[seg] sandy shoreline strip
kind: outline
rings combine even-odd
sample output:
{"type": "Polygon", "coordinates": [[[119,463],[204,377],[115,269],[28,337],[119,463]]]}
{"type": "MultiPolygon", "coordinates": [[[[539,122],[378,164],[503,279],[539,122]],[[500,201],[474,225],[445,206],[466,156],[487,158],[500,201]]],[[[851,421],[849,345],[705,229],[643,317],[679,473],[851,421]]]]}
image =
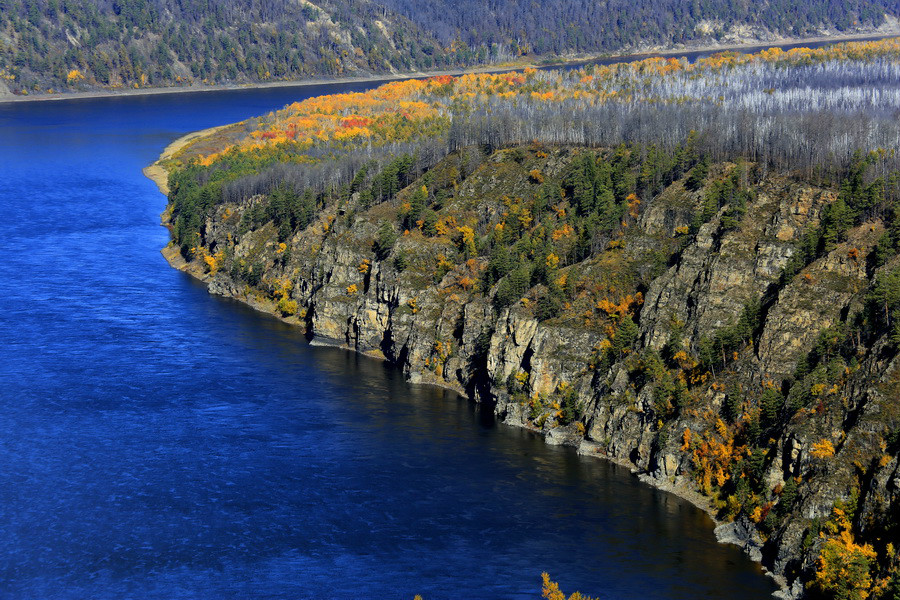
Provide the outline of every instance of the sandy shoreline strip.
{"type": "Polygon", "coordinates": [[[226,124],[189,133],[175,140],[167,146],[157,160],[152,164],[143,169],[143,174],[154,182],[157,186],[162,194],[168,196],[169,191],[168,184],[168,172],[162,167],[160,163],[171,158],[181,150],[196,140],[213,134],[222,129],[232,126],[234,124],[226,124]]]}
{"type": "Polygon", "coordinates": [[[325,79],[314,79],[260,83],[217,85],[203,85],[180,87],[164,87],[140,89],[105,90],[52,94],[38,94],[26,96],[10,95],[0,96],[0,103],[32,102],[106,98],[168,94],[262,89],[286,87],[303,87],[352,83],[372,83],[447,75],[457,76],[467,73],[499,72],[520,70],[526,68],[548,68],[582,64],[598,60],[613,59],[627,60],[648,58],[656,56],[676,56],[695,52],[741,50],[799,44],[808,44],[828,42],[838,43],[852,41],[871,41],[900,36],[900,26],[880,31],[847,35],[801,38],[785,38],[768,41],[757,41],[742,43],[705,46],[686,46],[678,48],[649,48],[640,52],[576,55],[561,57],[556,61],[545,63],[524,62],[518,63],[505,63],[465,69],[378,74],[365,76],[325,79]]]}

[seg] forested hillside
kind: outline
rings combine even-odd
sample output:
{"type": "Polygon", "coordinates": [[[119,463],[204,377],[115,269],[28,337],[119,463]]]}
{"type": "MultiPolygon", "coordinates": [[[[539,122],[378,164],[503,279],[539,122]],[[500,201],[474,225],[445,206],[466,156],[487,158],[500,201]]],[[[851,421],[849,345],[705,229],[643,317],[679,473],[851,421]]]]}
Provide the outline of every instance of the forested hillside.
{"type": "Polygon", "coordinates": [[[848,32],[882,25],[885,13],[898,17],[900,9],[893,0],[857,0],[825,2],[813,0],[764,0],[757,2],[736,2],[729,0],[686,1],[682,0],[532,0],[526,3],[515,0],[463,0],[452,2],[441,0],[379,0],[385,5],[406,16],[433,34],[444,44],[458,42],[471,49],[488,48],[495,44],[503,44],[513,51],[540,55],[606,51],[687,43],[701,39],[711,40],[765,38],[772,35],[801,36],[826,32],[848,32]]]}
{"type": "Polygon", "coordinates": [[[0,81],[17,94],[97,88],[141,87],[230,82],[261,82],[435,68],[449,63],[437,40],[407,20],[367,1],[327,0],[316,4],[292,0],[239,0],[191,2],[163,0],[0,0],[0,81]]]}
{"type": "Polygon", "coordinates": [[[742,546],[779,577],[792,597],[893,600],[900,591],[900,539],[895,516],[900,508],[900,153],[900,97],[900,40],[819,49],[720,55],[693,63],[661,59],[571,71],[442,77],[389,84],[368,93],[313,98],[216,133],[169,160],[171,245],[165,251],[171,263],[209,282],[210,290],[270,311],[310,332],[396,363],[412,381],[443,384],[489,404],[508,423],[541,433],[548,441],[629,464],[653,483],[688,495],[700,493],[723,524],[717,533],[742,546]]]}
{"type": "Polygon", "coordinates": [[[101,88],[132,88],[200,84],[264,82],[494,64],[522,57],[534,60],[575,53],[629,50],[692,43],[710,43],[865,31],[896,22],[900,8],[894,0],[863,0],[824,2],[809,0],[774,0],[760,2],[650,0],[595,2],[579,0],[516,2],[511,1],[379,0],[271,0],[209,0],[189,2],[174,0],[0,0],[0,94],[61,92],[101,88]]]}

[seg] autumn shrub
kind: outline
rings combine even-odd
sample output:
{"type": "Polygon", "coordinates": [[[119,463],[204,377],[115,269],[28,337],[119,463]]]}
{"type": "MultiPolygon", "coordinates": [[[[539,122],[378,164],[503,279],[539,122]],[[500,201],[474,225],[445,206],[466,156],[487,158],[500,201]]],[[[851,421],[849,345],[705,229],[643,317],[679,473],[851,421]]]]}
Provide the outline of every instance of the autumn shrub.
{"type": "Polygon", "coordinates": [[[567,597],[560,589],[558,584],[550,580],[550,575],[546,572],[542,574],[543,585],[542,590],[542,598],[546,600],[596,600],[584,595],[577,591],[567,597]]]}
{"type": "Polygon", "coordinates": [[[298,304],[296,300],[291,300],[284,296],[277,304],[277,308],[282,315],[286,317],[296,315],[298,308],[298,304]]]}
{"type": "Polygon", "coordinates": [[[822,546],[816,565],[814,585],[829,597],[839,600],[865,600],[869,597],[873,581],[872,572],[877,556],[871,545],[855,543],[849,529],[844,529],[837,536],[827,539],[822,546]]]}

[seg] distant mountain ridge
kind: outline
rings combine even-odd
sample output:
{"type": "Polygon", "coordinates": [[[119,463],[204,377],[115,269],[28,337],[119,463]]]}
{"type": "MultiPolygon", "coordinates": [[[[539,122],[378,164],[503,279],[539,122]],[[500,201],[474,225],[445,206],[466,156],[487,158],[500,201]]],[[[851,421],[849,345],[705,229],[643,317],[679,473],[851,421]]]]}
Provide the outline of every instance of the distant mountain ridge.
{"type": "Polygon", "coordinates": [[[0,0],[0,93],[26,94],[97,89],[136,88],[228,83],[249,83],[452,68],[495,63],[523,57],[535,58],[734,40],[771,40],[779,37],[870,31],[897,23],[900,7],[894,0],[856,0],[850,1],[776,0],[756,3],[721,0],[692,1],[608,0],[603,2],[534,0],[526,4],[510,0],[361,0],[270,0],[0,0]]]}

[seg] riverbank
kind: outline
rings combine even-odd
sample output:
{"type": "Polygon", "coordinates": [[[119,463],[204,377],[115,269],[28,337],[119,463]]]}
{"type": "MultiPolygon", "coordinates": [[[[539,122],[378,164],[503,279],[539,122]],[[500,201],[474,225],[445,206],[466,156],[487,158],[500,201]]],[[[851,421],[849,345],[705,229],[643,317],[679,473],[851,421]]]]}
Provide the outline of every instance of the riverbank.
{"type": "Polygon", "coordinates": [[[0,267],[8,288],[4,298],[4,419],[0,420],[5,452],[15,459],[5,471],[4,506],[20,526],[40,536],[12,537],[4,549],[3,596],[53,599],[56,590],[95,600],[166,600],[183,596],[294,596],[381,597],[540,597],[540,571],[548,570],[566,591],[667,596],[671,600],[763,600],[777,589],[736,547],[716,545],[705,516],[677,498],[643,486],[624,469],[545,445],[536,435],[503,426],[459,395],[428,386],[407,386],[399,368],[334,348],[307,346],[302,331],[229,299],[210,296],[201,282],[165,266],[159,251],[170,238],[157,219],[167,203],[141,171],[172,141],[193,130],[234,122],[301,98],[296,89],[4,106],[1,198],[17,218],[2,224],[10,254],[0,267]]]}
{"type": "MultiPolygon", "coordinates": [[[[757,564],[762,562],[758,537],[753,538],[751,529],[719,518],[710,498],[699,493],[685,476],[654,475],[626,458],[609,454],[601,444],[583,439],[578,439],[543,431],[527,422],[514,419],[500,419],[504,424],[538,434],[549,445],[562,445],[573,447],[579,455],[606,460],[626,469],[641,481],[659,490],[672,494],[694,506],[708,515],[718,542],[740,546],[757,564]]],[[[309,329],[307,321],[303,316],[285,316],[279,311],[275,302],[249,293],[235,293],[216,285],[202,263],[186,261],[175,243],[170,243],[160,252],[171,267],[185,273],[207,286],[210,293],[234,299],[251,308],[293,326],[309,329]]],[[[223,128],[216,127],[183,136],[168,145],[156,163],[144,170],[145,175],[152,179],[162,191],[168,175],[161,164],[193,142],[223,128]]],[[[362,351],[341,340],[313,333],[313,342],[318,340],[322,343],[358,353],[368,357],[391,361],[380,351],[362,351]]],[[[451,390],[472,401],[479,401],[459,385],[451,385],[445,380],[429,377],[421,373],[410,383],[422,383],[451,390]]],[[[762,570],[780,587],[781,598],[792,598],[785,578],[761,566],[762,570]]],[[[162,225],[171,226],[168,209],[162,216],[162,225]]]]}
{"type": "Polygon", "coordinates": [[[358,83],[373,83],[448,75],[456,76],[468,73],[501,72],[533,68],[564,68],[598,61],[629,62],[657,56],[670,57],[693,53],[735,51],[744,51],[779,46],[801,46],[807,44],[824,44],[857,41],[873,41],[900,35],[900,24],[893,23],[882,30],[856,34],[799,38],[779,38],[771,40],[753,40],[744,42],[708,45],[684,45],[676,47],[649,47],[638,52],[594,53],[561,56],[557,60],[512,62],[462,69],[376,74],[367,76],[223,85],[201,85],[182,87],[162,87],[138,89],[102,90],[54,94],[16,95],[0,95],[0,103],[55,101],[187,93],[199,93],[236,90],[246,90],[358,83]]]}
{"type": "Polygon", "coordinates": [[[168,181],[168,172],[162,167],[161,163],[172,158],[180,151],[195,141],[211,135],[234,124],[226,124],[189,133],[177,139],[169,144],[164,150],[156,161],[143,169],[143,174],[154,182],[162,194],[168,196],[169,192],[168,181]]]}
{"type": "MultiPolygon", "coordinates": [[[[612,456],[601,451],[600,445],[585,440],[578,445],[558,441],[534,427],[525,425],[514,420],[500,419],[501,424],[529,431],[541,437],[546,444],[573,447],[580,456],[607,461],[627,470],[641,482],[660,491],[671,494],[697,508],[709,517],[714,535],[719,543],[738,546],[780,589],[773,595],[784,600],[790,600],[796,597],[785,578],[763,566],[758,537],[753,537],[751,529],[739,523],[719,520],[711,500],[680,481],[675,481],[665,478],[658,478],[636,466],[627,459],[612,456]]],[[[216,294],[210,288],[210,277],[199,264],[187,262],[182,256],[178,247],[171,242],[160,251],[169,266],[186,274],[206,286],[210,294],[216,294]]],[[[239,302],[259,312],[296,327],[304,327],[306,323],[296,317],[285,317],[280,314],[274,302],[261,301],[250,296],[242,297],[229,295],[225,297],[239,302]]],[[[383,353],[363,352],[341,341],[312,335],[310,344],[335,347],[381,361],[388,361],[383,353]]],[[[476,401],[462,389],[437,380],[411,382],[450,390],[471,401],[476,401]]],[[[164,212],[162,225],[169,225],[164,212]]]]}
{"type": "MultiPolygon", "coordinates": [[[[895,368],[878,346],[847,338],[860,369],[848,362],[820,364],[821,327],[837,327],[880,286],[881,273],[861,268],[882,237],[883,223],[848,221],[845,244],[798,256],[809,235],[827,236],[827,215],[861,167],[837,165],[835,179],[824,184],[809,175],[817,166],[789,151],[811,143],[793,128],[796,114],[835,119],[835,131],[852,135],[841,156],[870,146],[872,138],[854,126],[858,110],[881,116],[878,124],[892,132],[891,106],[873,103],[837,111],[815,101],[839,88],[889,85],[867,68],[897,59],[897,38],[884,41],[796,51],[775,62],[777,74],[754,66],[764,55],[742,55],[732,79],[760,75],[747,89],[810,95],[808,107],[773,113],[768,101],[747,112],[735,110],[747,95],[720,77],[718,56],[685,70],[703,82],[713,77],[723,92],[711,119],[694,108],[646,117],[643,109],[620,111],[621,121],[645,123],[644,134],[636,138],[606,136],[601,125],[617,113],[595,112],[577,100],[582,109],[546,111],[547,122],[537,123],[514,100],[532,93],[531,78],[567,89],[584,71],[531,72],[521,81],[488,89],[496,112],[472,101],[473,115],[446,142],[426,118],[418,131],[435,131],[419,151],[393,146],[391,156],[368,155],[381,165],[361,171],[359,157],[386,142],[409,140],[390,129],[352,145],[336,132],[347,116],[392,115],[406,98],[465,108],[467,86],[446,98],[440,81],[408,82],[386,99],[376,91],[350,103],[314,102],[309,111],[285,111],[200,139],[162,167],[175,170],[192,155],[220,151],[233,133],[275,139],[272,149],[199,170],[175,171],[185,194],[172,194],[173,238],[212,293],[295,319],[305,331],[365,353],[377,349],[412,383],[458,383],[470,399],[487,403],[502,422],[542,435],[545,444],[574,446],[579,453],[610,458],[670,491],[727,520],[718,539],[735,543],[791,582],[791,595],[804,585],[823,586],[817,568],[830,543],[817,529],[858,487],[870,514],[888,514],[880,494],[897,458],[885,454],[894,424],[883,419],[876,393],[895,368]],[[740,150],[708,123],[732,123],[740,132],[774,116],[785,120],[784,135],[740,150]],[[277,156],[283,130],[304,147],[307,139],[331,140],[309,156],[335,156],[320,167],[272,167],[271,159],[305,164],[303,157],[277,156]],[[850,446],[835,447],[824,461],[819,448],[842,443],[843,432],[827,433],[836,422],[854,422],[850,446]],[[878,476],[855,483],[857,464],[877,465],[878,476]],[[609,223],[597,239],[584,224],[595,216],[609,223]],[[672,157],[687,152],[690,163],[647,150],[662,141],[672,157]],[[690,149],[694,123],[708,147],[690,149]],[[679,138],[661,139],[669,124],[678,125],[679,138]],[[798,57],[823,62],[814,75],[798,57]],[[240,178],[220,194],[221,176],[240,178]],[[815,400],[827,380],[829,401],[815,400]],[[571,186],[597,186],[586,197],[571,186]],[[282,195],[279,184],[296,188],[282,195]]],[[[611,68],[627,94],[643,83],[645,62],[611,68]]],[[[876,192],[874,204],[888,214],[897,198],[876,192]]],[[[717,96],[704,87],[701,108],[717,96]]],[[[881,578],[898,577],[894,561],[881,578]]],[[[651,82],[671,82],[662,71],[651,82]]]]}

